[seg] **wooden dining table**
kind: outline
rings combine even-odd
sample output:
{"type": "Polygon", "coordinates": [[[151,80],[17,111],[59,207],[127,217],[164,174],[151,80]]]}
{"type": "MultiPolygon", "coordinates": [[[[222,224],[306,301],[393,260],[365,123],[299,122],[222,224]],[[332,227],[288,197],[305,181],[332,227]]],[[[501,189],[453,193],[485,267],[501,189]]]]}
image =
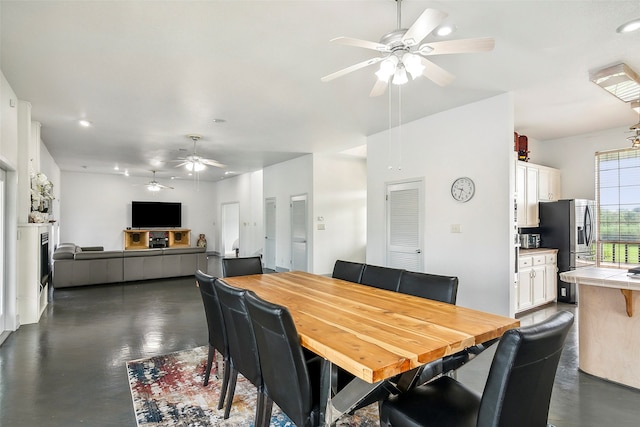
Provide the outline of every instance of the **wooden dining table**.
{"type": "Polygon", "coordinates": [[[507,330],[519,326],[518,320],[507,317],[319,275],[297,271],[290,272],[231,277],[222,279],[229,285],[253,291],[260,297],[273,303],[287,307],[295,323],[302,346],[323,358],[321,381],[321,417],[324,425],[330,425],[386,380],[410,372],[423,365],[482,343],[498,338],[507,330]],[[336,366],[352,374],[355,378],[347,387],[336,393],[336,366]]]}

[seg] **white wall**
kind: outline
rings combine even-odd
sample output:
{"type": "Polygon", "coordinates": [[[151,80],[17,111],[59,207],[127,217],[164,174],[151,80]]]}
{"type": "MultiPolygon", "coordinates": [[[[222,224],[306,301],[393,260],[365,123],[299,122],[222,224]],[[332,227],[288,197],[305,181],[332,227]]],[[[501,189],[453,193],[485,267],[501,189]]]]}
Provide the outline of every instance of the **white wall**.
{"type": "MultiPolygon", "coordinates": [[[[209,213],[210,220],[214,226],[214,234],[208,240],[208,251],[213,251],[222,254],[221,226],[222,222],[222,204],[237,202],[239,206],[240,239],[240,256],[251,256],[263,253],[264,237],[263,210],[263,171],[261,170],[218,181],[215,185],[214,211],[209,213]]],[[[234,242],[228,242],[229,247],[234,242]]]]}
{"type": "Polygon", "coordinates": [[[6,165],[5,168],[17,170],[18,164],[17,124],[17,97],[3,74],[0,71],[0,100],[1,104],[0,109],[0,164],[6,165]]]}
{"type": "Polygon", "coordinates": [[[385,265],[385,183],[423,177],[425,185],[424,271],[436,274],[459,276],[458,305],[506,315],[513,313],[512,294],[514,283],[513,217],[514,173],[513,148],[513,102],[511,94],[504,94],[402,125],[402,144],[393,138],[390,147],[388,131],[368,137],[367,263],[385,265]],[[476,186],[476,194],[468,203],[455,202],[450,195],[450,187],[455,178],[462,176],[472,177],[476,186]],[[450,224],[461,224],[462,233],[450,233],[450,224]],[[389,170],[390,159],[395,168],[389,170]]]}
{"type": "Polygon", "coordinates": [[[338,154],[315,154],[313,158],[314,184],[313,194],[314,202],[312,219],[314,240],[314,272],[318,274],[330,274],[337,259],[359,262],[366,262],[366,218],[367,184],[366,159],[338,154]]]}
{"type": "Polygon", "coordinates": [[[603,131],[553,140],[541,141],[530,144],[531,156],[531,162],[561,169],[561,194],[563,199],[581,198],[590,199],[595,199],[595,152],[631,147],[630,142],[625,139],[630,135],[627,128],[616,128],[603,131]]]}
{"type": "Polygon", "coordinates": [[[6,171],[4,215],[5,222],[4,241],[0,242],[3,246],[2,254],[4,258],[0,262],[4,262],[3,277],[4,284],[5,324],[0,326],[0,337],[5,336],[3,330],[13,331],[18,327],[17,310],[17,239],[10,236],[17,236],[18,212],[18,125],[17,96],[0,70],[0,101],[2,105],[0,109],[0,168],[6,171]]]}
{"type": "Polygon", "coordinates": [[[215,210],[214,198],[215,184],[208,182],[195,183],[187,180],[171,180],[170,185],[176,189],[149,193],[144,184],[150,181],[152,177],[146,178],[115,175],[67,172],[62,171],[61,178],[62,195],[60,199],[60,242],[72,242],[82,246],[104,246],[105,250],[120,250],[124,248],[123,230],[131,224],[131,204],[133,200],[144,201],[182,202],[182,226],[192,230],[191,243],[194,247],[199,233],[203,233],[212,237],[214,229],[211,212],[215,210]]]}
{"type": "MultiPolygon", "coordinates": [[[[265,168],[263,172],[264,185],[263,200],[269,198],[275,198],[276,202],[276,269],[281,270],[289,270],[291,266],[291,249],[290,196],[307,194],[308,207],[313,207],[313,178],[314,174],[313,155],[305,155],[295,159],[265,168]]],[[[308,265],[308,271],[313,273],[313,251],[314,243],[311,231],[311,214],[309,220],[309,239],[308,246],[309,250],[308,265]]]]}

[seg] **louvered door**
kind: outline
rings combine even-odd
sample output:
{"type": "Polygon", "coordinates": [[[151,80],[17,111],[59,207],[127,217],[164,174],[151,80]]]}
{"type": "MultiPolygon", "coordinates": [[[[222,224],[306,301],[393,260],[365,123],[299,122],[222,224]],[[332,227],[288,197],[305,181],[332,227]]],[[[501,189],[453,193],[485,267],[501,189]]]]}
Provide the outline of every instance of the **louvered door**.
{"type": "Polygon", "coordinates": [[[423,181],[412,181],[408,182],[388,184],[386,194],[387,254],[387,267],[401,268],[413,271],[423,271],[422,238],[423,234],[422,230],[423,212],[423,181]]]}

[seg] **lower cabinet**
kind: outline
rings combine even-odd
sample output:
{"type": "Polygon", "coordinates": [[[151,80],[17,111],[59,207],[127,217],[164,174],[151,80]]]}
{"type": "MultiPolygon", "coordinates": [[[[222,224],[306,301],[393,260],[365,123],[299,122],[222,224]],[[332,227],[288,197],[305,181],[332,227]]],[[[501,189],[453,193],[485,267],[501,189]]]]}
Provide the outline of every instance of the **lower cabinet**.
{"type": "Polygon", "coordinates": [[[527,254],[519,256],[519,269],[517,287],[516,312],[518,312],[554,301],[556,299],[557,279],[557,270],[556,251],[541,253],[539,252],[534,255],[527,254]]]}

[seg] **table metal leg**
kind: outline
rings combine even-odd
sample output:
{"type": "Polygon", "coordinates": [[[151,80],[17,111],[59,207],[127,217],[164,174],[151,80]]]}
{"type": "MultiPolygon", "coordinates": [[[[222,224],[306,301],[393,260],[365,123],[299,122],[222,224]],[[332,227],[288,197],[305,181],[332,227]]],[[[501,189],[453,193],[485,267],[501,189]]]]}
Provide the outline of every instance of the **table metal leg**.
{"type": "Polygon", "coordinates": [[[320,425],[327,426],[334,426],[336,422],[340,417],[356,408],[359,403],[366,399],[374,393],[382,392],[386,384],[386,380],[371,384],[364,381],[356,377],[342,389],[336,393],[332,392],[337,388],[337,367],[328,360],[323,359],[322,365],[320,399],[321,404],[320,413],[320,425]]]}

